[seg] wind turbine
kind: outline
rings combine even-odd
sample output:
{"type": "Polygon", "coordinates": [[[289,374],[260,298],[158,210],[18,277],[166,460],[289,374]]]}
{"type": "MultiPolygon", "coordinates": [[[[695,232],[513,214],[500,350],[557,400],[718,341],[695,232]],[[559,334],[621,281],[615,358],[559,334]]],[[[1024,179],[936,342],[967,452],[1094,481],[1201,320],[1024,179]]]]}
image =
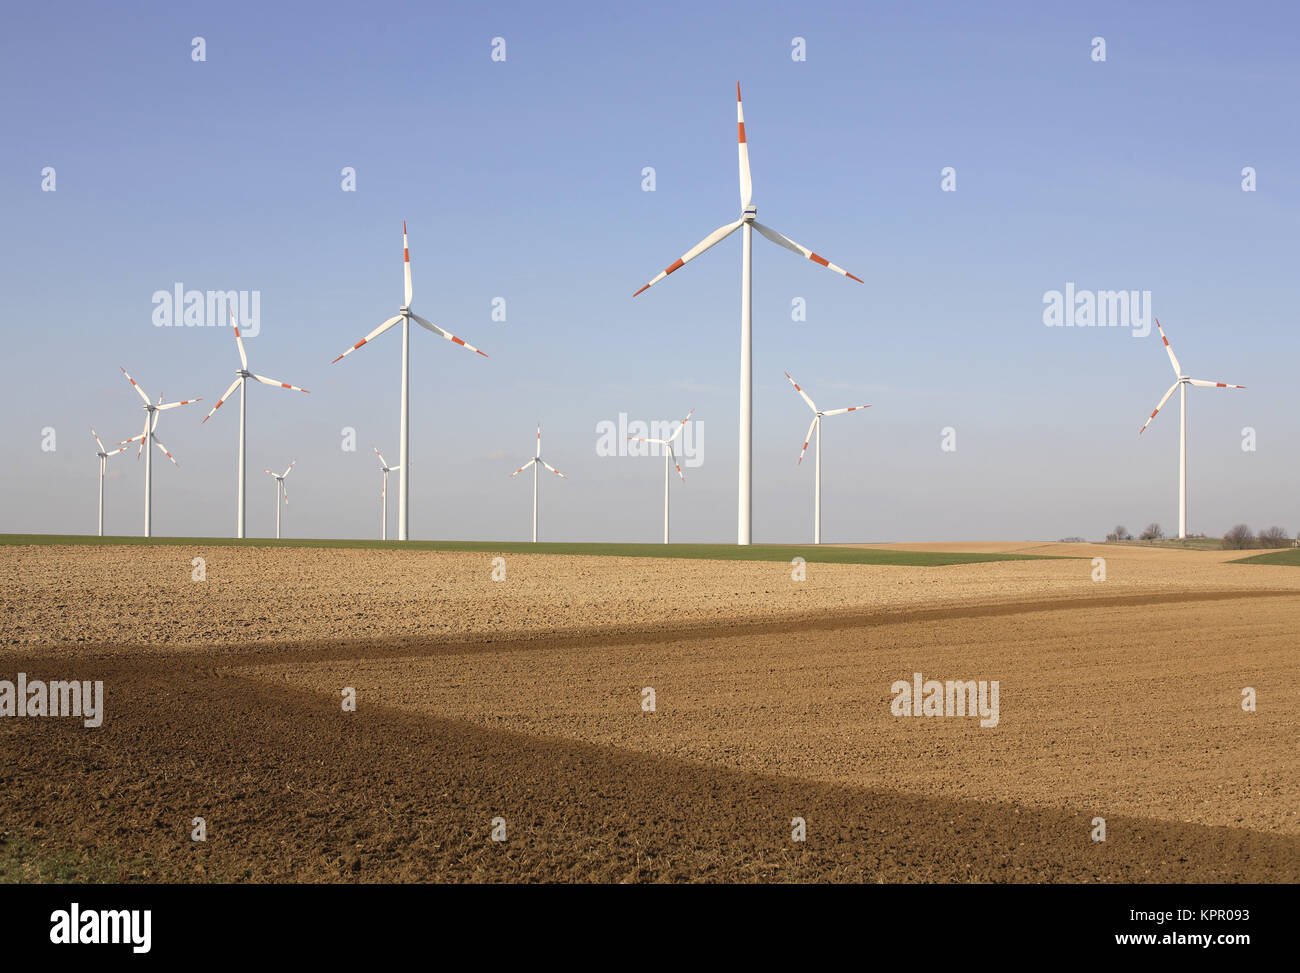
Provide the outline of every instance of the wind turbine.
{"type": "Polygon", "coordinates": [[[1161,399],[1140,431],[1139,436],[1143,433],[1176,389],[1180,389],[1180,456],[1179,479],[1179,539],[1186,538],[1186,490],[1187,468],[1186,456],[1187,438],[1187,386],[1218,388],[1245,388],[1245,386],[1202,380],[1191,379],[1182,371],[1181,366],[1157,318],[1157,325],[1177,379],[1161,399]]]}
{"type": "Polygon", "coordinates": [[[250,377],[263,384],[304,392],[308,390],[252,373],[248,369],[247,357],[233,309],[228,307],[241,362],[236,379],[221,397],[213,408],[201,422],[205,424],[238,387],[240,395],[237,495],[237,538],[245,538],[245,497],[246,477],[245,473],[246,389],[246,380],[250,377]]]}
{"type": "Polygon", "coordinates": [[[628,437],[632,440],[657,444],[665,447],[664,494],[664,544],[669,544],[669,501],[670,463],[676,467],[679,476],[684,484],[684,476],[673,452],[671,444],[682,431],[696,409],[692,409],[667,440],[642,437],[628,437]]]}
{"type": "Polygon", "coordinates": [[[163,444],[153,435],[161,412],[167,410],[201,401],[200,398],[163,404],[161,394],[157,404],[152,403],[146,393],[120,365],[121,371],[143,400],[146,417],[143,433],[117,444],[122,447],[129,443],[139,441],[141,445],[138,449],[137,460],[143,450],[145,457],[145,490],[144,537],[151,537],[151,452],[147,447],[155,443],[175,466],[180,466],[163,444]]]}
{"type": "Polygon", "coordinates": [[[814,533],[814,544],[821,544],[821,468],[820,445],[820,424],[823,417],[841,414],[868,408],[870,405],[856,406],[826,411],[818,410],[813,401],[786,371],[786,377],[815,414],[805,439],[797,465],[801,463],[810,442],[815,434],[816,438],[815,459],[814,533]]]}
{"type": "Polygon", "coordinates": [[[277,474],[268,469],[264,471],[276,480],[277,484],[276,519],[276,538],[280,540],[281,502],[282,497],[284,505],[288,504],[287,490],[285,486],[284,480],[296,464],[296,458],[282,474],[277,474]]]}
{"type": "Polygon", "coordinates": [[[337,362],[400,322],[402,326],[402,353],[400,431],[399,480],[399,510],[398,539],[404,541],[408,539],[409,364],[410,324],[412,320],[434,333],[477,354],[487,357],[485,353],[411,311],[412,287],[406,224],[404,220],[403,228],[405,301],[396,315],[388,319],[333,361],[337,362]]]}
{"type": "Polygon", "coordinates": [[[544,466],[549,470],[562,478],[568,479],[567,477],[542,459],[540,449],[541,440],[539,423],[537,429],[537,436],[536,453],[534,457],[510,475],[512,479],[531,465],[534,469],[532,542],[537,543],[538,503],[538,478],[539,466],[544,466]]]}
{"type": "Polygon", "coordinates": [[[381,491],[382,520],[381,535],[381,540],[387,541],[387,513],[386,490],[387,481],[389,473],[401,468],[399,467],[389,467],[377,447],[372,445],[374,451],[379,459],[383,476],[381,491]]]}
{"type": "Polygon", "coordinates": [[[98,514],[98,536],[103,536],[103,502],[106,459],[110,456],[123,452],[126,448],[125,444],[119,445],[117,449],[107,451],[92,426],[91,433],[98,447],[99,471],[98,514]]]}
{"type": "Polygon", "coordinates": [[[756,209],[752,201],[752,185],[740,88],[737,82],[738,150],[742,214],[740,219],[715,230],[636,292],[635,297],[739,229],[743,229],[742,240],[741,333],[739,432],[738,544],[751,544],[752,513],[752,313],[751,294],[752,273],[751,228],[772,241],[835,272],[862,283],[861,279],[772,229],[756,221],[756,209]]]}

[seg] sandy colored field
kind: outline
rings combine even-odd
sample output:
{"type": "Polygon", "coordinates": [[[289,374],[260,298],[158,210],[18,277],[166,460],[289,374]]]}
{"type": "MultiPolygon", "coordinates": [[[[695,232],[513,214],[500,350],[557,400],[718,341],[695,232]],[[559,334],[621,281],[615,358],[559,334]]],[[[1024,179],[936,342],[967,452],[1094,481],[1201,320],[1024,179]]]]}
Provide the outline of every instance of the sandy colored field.
{"type": "Polygon", "coordinates": [[[276,665],[240,670],[263,678],[284,679],[326,695],[352,685],[369,705],[391,705],[533,735],[565,737],[745,771],[941,797],[1072,809],[1108,817],[1121,814],[1300,835],[1300,701],[1293,689],[1300,677],[1294,634],[1300,627],[1300,596],[983,615],[830,630],[611,645],[438,654],[407,658],[276,665]],[[980,727],[976,718],[897,718],[890,714],[890,685],[917,672],[934,679],[998,679],[1001,719],[996,727],[980,727]],[[1254,686],[1260,699],[1257,713],[1242,712],[1241,689],[1254,686]],[[641,712],[641,690],[648,685],[656,691],[657,712],[641,712]]]}
{"type": "Polygon", "coordinates": [[[1215,590],[1300,590],[1300,573],[1286,567],[1230,565],[1235,552],[1192,552],[1092,545],[1086,544],[908,545],[927,549],[971,549],[1068,555],[1078,560],[1016,561],[935,567],[809,564],[806,582],[793,582],[785,564],[602,557],[506,556],[506,583],[491,580],[491,554],[215,547],[0,547],[0,646],[50,650],[124,644],[164,651],[197,646],[276,649],[290,643],[350,640],[360,643],[416,644],[445,639],[535,639],[576,632],[681,631],[721,622],[761,623],[803,615],[826,617],[1025,601],[1215,590]],[[1107,582],[1093,583],[1090,558],[1107,558],[1107,582]],[[191,581],[194,557],[205,558],[206,582],[191,581]]]}
{"type": "Polygon", "coordinates": [[[1082,559],[924,568],[809,564],[807,582],[792,582],[785,564],[508,555],[506,582],[492,583],[488,554],[210,548],[0,548],[0,679],[22,670],[34,677],[104,679],[107,719],[96,731],[69,720],[0,719],[0,879],[44,880],[63,874],[120,880],[349,881],[1300,881],[1300,763],[1296,755],[1300,570],[1230,564],[1232,554],[1062,545],[994,545],[993,549],[1081,555],[1082,559]],[[974,719],[892,718],[889,684],[919,671],[932,678],[1000,680],[1000,725],[984,729],[974,719]],[[192,816],[208,818],[209,841],[189,841],[192,816]],[[506,844],[487,840],[494,816],[510,822],[506,844]],[[808,819],[808,842],[790,842],[790,818],[808,819]],[[358,712],[341,712],[340,687],[358,689],[358,712]],[[207,582],[190,582],[191,557],[207,557],[207,582]],[[1258,712],[1240,710],[1241,687],[1258,690],[1258,712]],[[1091,556],[1107,557],[1107,582],[1093,583],[1091,556]],[[1107,818],[1107,842],[1089,840],[1093,816],[1107,818]],[[643,686],[656,688],[657,713],[640,712],[643,686]]]}

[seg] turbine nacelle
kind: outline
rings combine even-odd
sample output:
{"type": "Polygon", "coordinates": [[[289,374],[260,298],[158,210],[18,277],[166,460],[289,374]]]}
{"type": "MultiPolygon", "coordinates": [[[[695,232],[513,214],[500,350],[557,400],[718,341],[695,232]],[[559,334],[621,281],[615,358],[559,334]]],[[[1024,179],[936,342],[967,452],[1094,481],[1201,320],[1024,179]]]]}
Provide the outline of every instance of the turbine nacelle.
{"type": "Polygon", "coordinates": [[[748,223],[752,223],[755,221],[757,213],[757,207],[751,204],[751,205],[745,207],[742,214],[742,221],[748,223]]]}

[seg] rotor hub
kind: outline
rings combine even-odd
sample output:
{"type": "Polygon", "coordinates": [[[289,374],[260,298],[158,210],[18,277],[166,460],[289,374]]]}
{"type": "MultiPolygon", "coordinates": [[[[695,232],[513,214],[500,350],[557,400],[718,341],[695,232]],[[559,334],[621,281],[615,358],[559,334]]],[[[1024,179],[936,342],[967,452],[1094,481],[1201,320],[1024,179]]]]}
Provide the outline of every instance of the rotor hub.
{"type": "Polygon", "coordinates": [[[751,204],[744,209],[742,216],[742,220],[748,223],[752,223],[756,220],[757,207],[751,204]]]}

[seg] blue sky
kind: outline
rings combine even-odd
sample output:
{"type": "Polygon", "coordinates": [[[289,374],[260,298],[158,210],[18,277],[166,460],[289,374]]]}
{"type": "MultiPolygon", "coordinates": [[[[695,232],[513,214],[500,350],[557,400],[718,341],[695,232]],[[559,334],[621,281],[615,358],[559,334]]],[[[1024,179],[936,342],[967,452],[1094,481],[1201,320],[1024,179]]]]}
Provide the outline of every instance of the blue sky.
{"type": "MultiPolygon", "coordinates": [[[[674,540],[734,541],[740,262],[738,234],[634,300],[632,293],[713,228],[739,217],[733,85],[742,82],[758,218],[863,278],[860,286],[754,236],[755,541],[810,539],[812,466],[795,464],[810,414],[781,374],[789,369],[823,407],[873,406],[824,423],[823,536],[828,541],[1097,538],[1116,523],[1177,525],[1177,400],[1139,440],[1137,431],[1173,377],[1154,330],[1044,327],[1043,294],[1055,289],[1147,291],[1189,374],[1250,387],[1189,395],[1189,528],[1217,534],[1237,521],[1300,530],[1293,379],[1298,347],[1291,295],[1300,203],[1295,12],[1283,5],[1089,4],[665,4],[620,8],[594,4],[313,4],[103,5],[50,3],[9,9],[0,36],[0,190],[6,421],[0,434],[0,531],[94,532],[97,465],[88,427],[115,441],[139,432],[139,402],[117,369],[123,364],[151,394],[206,401],[165,414],[158,433],[182,465],[154,464],[155,534],[231,534],[238,403],[199,425],[239,364],[229,328],[155,328],[151,295],[174,287],[260,292],[261,332],[248,342],[252,370],[312,389],[310,396],[254,386],[249,399],[249,534],[274,531],[274,483],[260,471],[296,460],[284,533],[299,536],[377,536],[380,476],[370,443],[396,463],[401,339],[396,329],[334,366],[329,363],[401,304],[401,221],[409,223],[416,311],[489,352],[483,360],[419,330],[412,335],[412,537],[527,538],[532,486],[508,474],[531,455],[535,422],[543,422],[547,457],[571,478],[542,482],[543,539],[656,541],[661,533],[662,465],[655,459],[596,455],[601,420],[679,418],[692,408],[703,425],[704,462],[673,488],[674,540]],[[956,168],[957,192],[940,191],[943,167],[956,168]],[[1256,168],[1258,191],[1242,192],[1243,167],[1256,168]],[[946,426],[957,429],[957,452],[939,449],[946,426]],[[356,192],[340,190],[344,166],[356,168],[356,192]],[[341,449],[343,427],[357,429],[357,452],[341,449]],[[806,38],[806,61],[791,60],[793,37],[806,38]],[[206,62],[190,59],[194,36],[206,40],[206,62]],[[1256,429],[1257,450],[1242,451],[1242,428],[1256,429]],[[656,191],[642,192],[643,167],[655,167],[656,191]],[[506,61],[492,61],[492,38],[505,38],[506,61]],[[1106,61],[1090,58],[1095,36],[1106,38],[1106,61]],[[56,191],[41,191],[45,166],[55,167],[56,191]],[[807,303],[807,321],[790,319],[795,297],[807,303]],[[507,321],[491,320],[496,297],[506,299],[507,321]]],[[[132,452],[110,459],[106,531],[140,532],[143,466],[132,452]]]]}

